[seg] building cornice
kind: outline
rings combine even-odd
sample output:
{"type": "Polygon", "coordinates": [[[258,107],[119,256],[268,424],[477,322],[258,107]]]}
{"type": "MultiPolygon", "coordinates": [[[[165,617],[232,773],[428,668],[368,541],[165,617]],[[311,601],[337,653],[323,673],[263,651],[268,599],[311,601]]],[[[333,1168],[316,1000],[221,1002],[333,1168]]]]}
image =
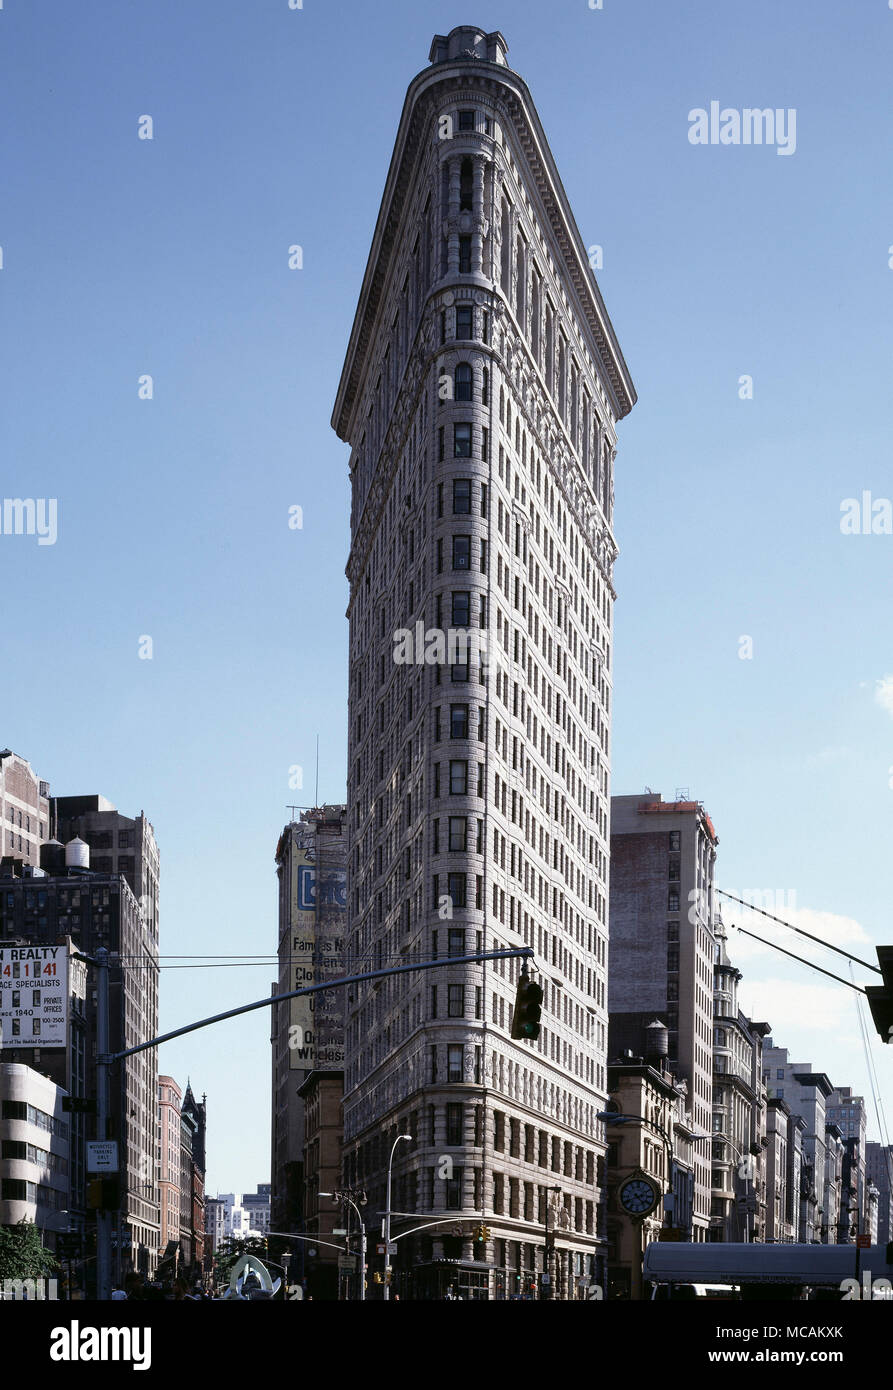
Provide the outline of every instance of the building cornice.
{"type": "Polygon", "coordinates": [[[423,139],[435,115],[437,99],[445,86],[486,89],[491,97],[503,100],[528,165],[579,309],[582,324],[589,330],[593,352],[603,369],[604,383],[611,392],[616,419],[628,414],[636,400],[636,392],[599,289],[588,263],[586,250],[526,83],[511,68],[478,59],[439,63],[420,72],[408,88],[370,250],[332,416],[332,426],[340,438],[351,443],[353,421],[378,317],[384,300],[406,210],[406,198],[420,158],[423,139]]]}

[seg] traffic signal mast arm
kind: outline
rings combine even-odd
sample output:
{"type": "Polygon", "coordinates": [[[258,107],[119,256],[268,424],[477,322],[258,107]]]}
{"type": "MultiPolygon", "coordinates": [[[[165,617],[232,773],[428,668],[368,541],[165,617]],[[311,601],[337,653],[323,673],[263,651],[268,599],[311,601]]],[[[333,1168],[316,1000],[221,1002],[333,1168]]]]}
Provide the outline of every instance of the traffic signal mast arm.
{"type": "Polygon", "coordinates": [[[533,948],[524,946],[443,958],[387,968],[335,979],[329,979],[322,983],[271,996],[195,1022],[122,1051],[107,1055],[99,1060],[110,1064],[185,1034],[254,1010],[271,1007],[294,998],[398,974],[440,968],[448,968],[463,964],[493,960],[519,958],[528,959],[534,955],[533,948]]]}

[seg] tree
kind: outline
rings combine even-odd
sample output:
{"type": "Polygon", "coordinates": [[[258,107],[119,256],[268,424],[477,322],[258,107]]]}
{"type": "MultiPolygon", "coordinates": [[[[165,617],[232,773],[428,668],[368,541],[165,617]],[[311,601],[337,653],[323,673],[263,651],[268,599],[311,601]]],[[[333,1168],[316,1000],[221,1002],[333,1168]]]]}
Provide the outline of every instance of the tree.
{"type": "Polygon", "coordinates": [[[0,1226],[0,1281],[8,1279],[13,1280],[36,1279],[49,1275],[58,1269],[58,1264],[50,1251],[43,1245],[40,1233],[34,1223],[23,1219],[15,1226],[0,1226]]]}
{"type": "Polygon", "coordinates": [[[219,1282],[228,1282],[233,1267],[244,1254],[252,1255],[265,1262],[267,1256],[267,1240],[259,1237],[248,1237],[242,1238],[228,1237],[220,1243],[215,1253],[215,1279],[219,1282]]]}

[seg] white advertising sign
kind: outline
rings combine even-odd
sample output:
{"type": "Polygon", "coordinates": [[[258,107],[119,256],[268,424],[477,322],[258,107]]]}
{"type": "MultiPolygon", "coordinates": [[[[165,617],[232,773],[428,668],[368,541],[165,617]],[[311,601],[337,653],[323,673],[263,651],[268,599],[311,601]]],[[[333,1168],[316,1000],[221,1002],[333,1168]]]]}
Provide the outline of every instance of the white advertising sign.
{"type": "Polygon", "coordinates": [[[69,994],[68,979],[68,948],[64,945],[51,946],[0,946],[0,1036],[3,1048],[62,1047],[66,1045],[69,994]]]}

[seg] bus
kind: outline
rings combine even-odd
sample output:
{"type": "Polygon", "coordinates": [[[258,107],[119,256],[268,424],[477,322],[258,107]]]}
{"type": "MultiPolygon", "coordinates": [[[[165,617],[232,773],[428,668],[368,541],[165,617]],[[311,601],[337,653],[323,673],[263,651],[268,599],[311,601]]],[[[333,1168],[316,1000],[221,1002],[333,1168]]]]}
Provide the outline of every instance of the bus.
{"type": "Polygon", "coordinates": [[[691,1299],[713,1298],[798,1300],[805,1299],[840,1301],[893,1299],[893,1266],[890,1247],[877,1246],[859,1249],[852,1245],[652,1242],[645,1249],[642,1278],[652,1285],[651,1299],[691,1299]]]}

